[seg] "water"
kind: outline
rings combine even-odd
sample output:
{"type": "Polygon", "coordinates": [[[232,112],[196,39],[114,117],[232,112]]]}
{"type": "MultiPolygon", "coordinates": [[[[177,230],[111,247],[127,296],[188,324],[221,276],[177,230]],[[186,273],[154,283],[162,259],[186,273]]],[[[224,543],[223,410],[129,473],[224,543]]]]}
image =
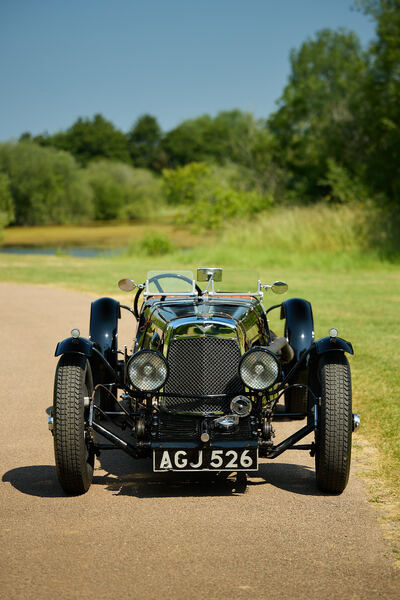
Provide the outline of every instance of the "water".
{"type": "Polygon", "coordinates": [[[62,248],[44,248],[21,246],[2,246],[0,250],[1,253],[17,255],[55,255],[59,254],[72,256],[82,258],[89,258],[106,257],[118,255],[122,254],[122,249],[102,249],[86,247],[62,248]]]}

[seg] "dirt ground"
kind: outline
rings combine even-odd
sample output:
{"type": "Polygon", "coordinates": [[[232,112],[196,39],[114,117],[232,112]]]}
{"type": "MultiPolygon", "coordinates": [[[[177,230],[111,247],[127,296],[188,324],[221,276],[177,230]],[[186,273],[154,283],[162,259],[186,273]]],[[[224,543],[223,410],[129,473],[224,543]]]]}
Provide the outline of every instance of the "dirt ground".
{"type": "MultiPolygon", "coordinates": [[[[150,461],[134,461],[119,451],[105,452],[96,463],[94,482],[88,493],[79,497],[66,497],[58,483],[54,465],[52,437],[47,428],[47,412],[52,403],[52,391],[55,366],[54,350],[57,341],[68,336],[72,327],[80,327],[82,335],[87,335],[91,299],[85,295],[53,288],[0,284],[1,344],[0,352],[1,428],[0,461],[2,480],[0,487],[0,597],[6,599],[88,599],[128,598],[138,600],[305,598],[310,599],[398,599],[400,595],[400,571],[394,567],[391,547],[383,538],[376,511],[368,504],[363,483],[353,471],[348,487],[341,496],[326,495],[317,491],[312,459],[307,452],[289,451],[273,461],[262,460],[259,473],[249,476],[247,489],[236,487],[235,478],[216,483],[209,476],[190,478],[184,475],[152,474],[150,461]]],[[[130,316],[127,312],[123,322],[123,338],[129,339],[130,316]]],[[[280,436],[287,435],[294,424],[280,424],[280,436]]]]}

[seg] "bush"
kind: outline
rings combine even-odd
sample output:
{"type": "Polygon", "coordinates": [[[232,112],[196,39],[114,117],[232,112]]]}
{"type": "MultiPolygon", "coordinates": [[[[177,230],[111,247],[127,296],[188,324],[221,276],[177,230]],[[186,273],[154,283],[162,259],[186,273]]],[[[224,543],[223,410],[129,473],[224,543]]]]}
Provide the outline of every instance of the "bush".
{"type": "Polygon", "coordinates": [[[47,148],[43,148],[29,141],[25,141],[17,144],[8,143],[0,145],[0,173],[3,177],[3,198],[6,187],[4,176],[9,180],[9,190],[13,201],[15,222],[20,225],[36,225],[74,223],[89,220],[93,215],[92,192],[86,181],[82,171],[72,156],[65,152],[47,148]]]}
{"type": "Polygon", "coordinates": [[[0,173],[0,230],[8,225],[13,220],[14,216],[14,209],[12,197],[10,189],[10,181],[9,176],[3,173],[0,173]]]}
{"type": "Polygon", "coordinates": [[[174,250],[174,246],[169,238],[166,234],[155,232],[148,232],[144,237],[142,241],[142,246],[143,250],[146,254],[150,256],[161,255],[165,255],[170,253],[174,250]]]}
{"type": "Polygon", "coordinates": [[[327,172],[325,178],[318,183],[329,186],[329,192],[325,199],[329,201],[339,202],[343,204],[352,203],[363,202],[368,199],[367,190],[359,180],[355,176],[350,174],[347,170],[332,159],[327,159],[327,172]]]}
{"type": "Polygon", "coordinates": [[[131,241],[129,248],[127,252],[129,256],[145,255],[150,256],[161,256],[166,255],[174,251],[175,247],[168,236],[161,232],[148,231],[140,241],[136,238],[131,241]]]}
{"type": "Polygon", "coordinates": [[[122,219],[134,219],[147,217],[153,213],[156,206],[160,204],[162,197],[160,180],[149,171],[142,169],[135,169],[126,164],[107,161],[97,161],[90,164],[87,170],[87,177],[94,194],[95,218],[99,220],[122,219]]]}
{"type": "Polygon", "coordinates": [[[189,205],[198,201],[204,192],[210,186],[210,179],[211,169],[209,165],[205,163],[199,163],[193,162],[184,166],[174,169],[164,169],[162,172],[164,184],[164,192],[167,203],[171,205],[189,205]]]}
{"type": "Polygon", "coordinates": [[[204,163],[191,163],[175,170],[163,170],[165,196],[168,203],[184,207],[180,215],[180,221],[184,223],[190,223],[202,228],[216,228],[221,226],[226,220],[237,217],[246,218],[270,207],[273,203],[272,197],[253,190],[246,189],[248,182],[238,179],[238,170],[233,167],[216,168],[204,163]]]}

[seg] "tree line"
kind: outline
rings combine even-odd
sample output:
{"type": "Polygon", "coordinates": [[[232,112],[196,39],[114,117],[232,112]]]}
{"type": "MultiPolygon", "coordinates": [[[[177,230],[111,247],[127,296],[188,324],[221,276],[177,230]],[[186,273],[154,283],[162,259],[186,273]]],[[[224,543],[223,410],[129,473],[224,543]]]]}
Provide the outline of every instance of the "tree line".
{"type": "Polygon", "coordinates": [[[122,132],[100,114],[90,118],[80,118],[65,131],[37,136],[25,132],[17,143],[0,144],[0,218],[3,223],[31,224],[79,221],[91,219],[137,218],[150,214],[161,201],[181,208],[181,219],[207,226],[218,226],[223,220],[232,216],[247,216],[279,203],[351,202],[374,203],[386,216],[386,221],[396,232],[400,200],[400,0],[356,0],[356,5],[376,22],[376,37],[367,49],[363,48],[355,33],[350,31],[323,29],[290,54],[291,72],[275,111],[268,119],[257,119],[251,114],[239,110],[223,111],[213,117],[207,114],[186,121],[164,133],[153,115],[141,115],[127,133],[122,132]]]}

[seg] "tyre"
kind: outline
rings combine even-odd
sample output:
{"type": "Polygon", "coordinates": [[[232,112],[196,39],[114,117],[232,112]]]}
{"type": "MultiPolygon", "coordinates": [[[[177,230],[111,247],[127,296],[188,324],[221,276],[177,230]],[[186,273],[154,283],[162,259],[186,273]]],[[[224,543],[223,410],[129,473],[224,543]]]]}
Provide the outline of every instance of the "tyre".
{"type": "Polygon", "coordinates": [[[321,404],[319,408],[318,421],[316,433],[316,477],[318,488],[322,491],[339,494],[345,489],[348,481],[351,457],[352,417],[352,400],[350,368],[346,357],[343,352],[330,352],[321,357],[318,371],[320,387],[321,404]]]}
{"type": "Polygon", "coordinates": [[[65,492],[76,495],[85,493],[91,485],[94,465],[94,455],[86,435],[85,426],[88,416],[88,407],[84,407],[84,398],[92,395],[93,387],[92,375],[90,365],[86,357],[79,354],[66,354],[61,357],[58,363],[55,376],[53,412],[54,422],[54,445],[56,469],[59,481],[65,492]]]}

